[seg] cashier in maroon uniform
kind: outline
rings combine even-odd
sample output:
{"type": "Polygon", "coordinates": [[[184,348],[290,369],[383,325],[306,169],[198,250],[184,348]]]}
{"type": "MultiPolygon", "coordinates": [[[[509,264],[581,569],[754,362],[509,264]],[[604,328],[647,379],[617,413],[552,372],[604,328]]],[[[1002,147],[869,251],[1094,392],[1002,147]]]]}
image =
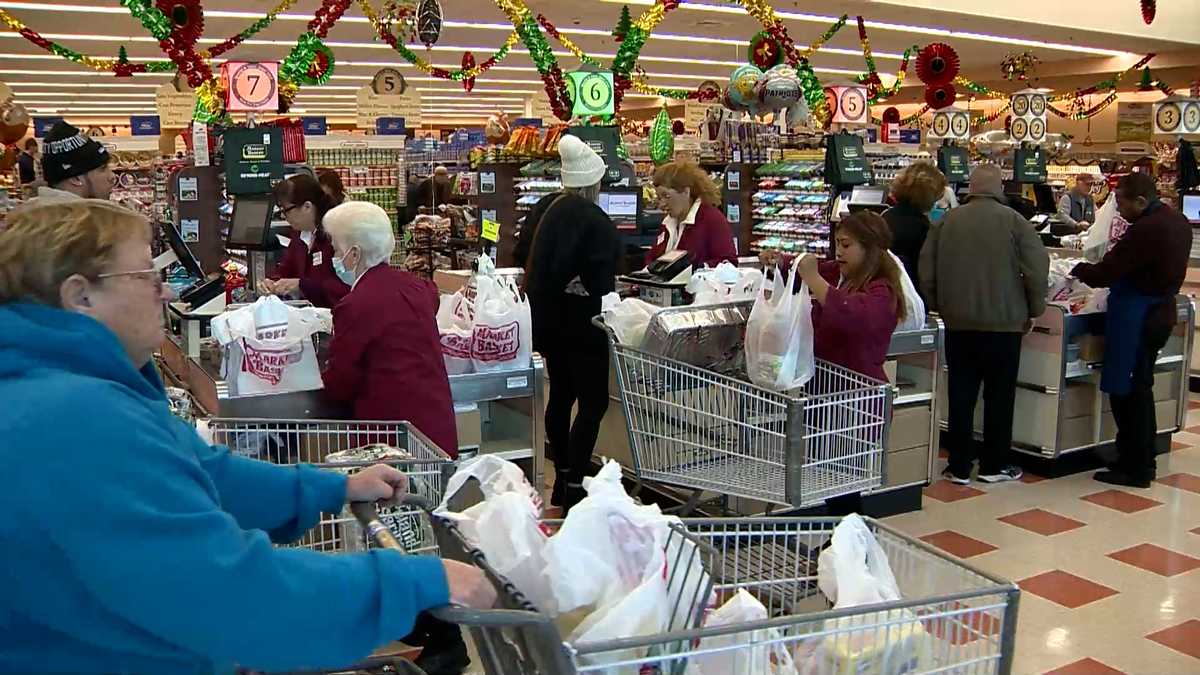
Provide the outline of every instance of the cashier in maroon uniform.
{"type": "Polygon", "coordinates": [[[452,457],[457,455],[457,438],[454,409],[437,326],[438,290],[432,283],[390,266],[388,262],[396,244],[390,216],[378,206],[365,202],[349,202],[328,211],[323,222],[332,240],[334,270],[351,290],[333,310],[334,332],[327,366],[322,373],[325,389],[332,398],[352,405],[355,420],[409,421],[452,457]]]}
{"type": "Polygon", "coordinates": [[[332,267],[333,245],[323,226],[324,215],[333,207],[333,202],[317,180],[306,174],[300,174],[283,181],[276,186],[275,199],[279,210],[295,232],[278,265],[258,286],[259,293],[306,299],[316,307],[333,308],[349,291],[349,286],[338,278],[332,267]]]}

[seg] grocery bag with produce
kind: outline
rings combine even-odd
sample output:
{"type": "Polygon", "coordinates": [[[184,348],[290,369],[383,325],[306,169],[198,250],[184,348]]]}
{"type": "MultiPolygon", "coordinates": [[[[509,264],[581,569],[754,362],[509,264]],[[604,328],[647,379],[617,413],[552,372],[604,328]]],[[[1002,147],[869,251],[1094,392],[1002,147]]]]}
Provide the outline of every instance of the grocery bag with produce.
{"type": "MultiPolygon", "coordinates": [[[[848,616],[827,622],[826,629],[835,632],[822,639],[813,657],[805,662],[804,675],[891,675],[897,673],[921,672],[931,664],[932,639],[915,615],[904,609],[848,616]]],[[[863,519],[855,513],[845,517],[834,530],[829,547],[820,554],[818,561],[818,586],[836,609],[900,600],[901,595],[886,554],[863,519]]]]}
{"type": "Polygon", "coordinates": [[[622,298],[614,292],[603,297],[601,313],[607,326],[612,330],[619,344],[637,348],[642,348],[646,331],[653,314],[661,308],[636,298],[622,298]]]}
{"type": "Polygon", "coordinates": [[[747,374],[755,384],[780,391],[792,390],[803,386],[813,377],[815,370],[813,347],[814,332],[811,314],[811,299],[807,285],[802,285],[798,293],[792,292],[797,274],[797,265],[802,256],[797,256],[786,277],[777,269],[767,297],[768,284],[764,282],[758,294],[746,324],[745,347],[747,374]]]}
{"type": "Polygon", "coordinates": [[[330,309],[311,307],[292,307],[273,295],[260,298],[253,304],[223,313],[211,321],[212,335],[226,351],[222,366],[222,375],[234,396],[283,393],[319,389],[323,387],[316,354],[316,348],[312,338],[316,332],[332,332],[332,315],[330,309]]]}
{"type": "MultiPolygon", "coordinates": [[[[778,629],[765,629],[756,631],[705,638],[700,641],[698,651],[714,649],[715,653],[698,656],[690,660],[686,675],[799,675],[786,643],[784,632],[778,629]],[[748,644],[759,645],[748,649],[744,647],[748,644]]],[[[744,624],[768,619],[766,607],[745,589],[739,589],[729,600],[708,615],[704,623],[705,628],[744,624]]]]}

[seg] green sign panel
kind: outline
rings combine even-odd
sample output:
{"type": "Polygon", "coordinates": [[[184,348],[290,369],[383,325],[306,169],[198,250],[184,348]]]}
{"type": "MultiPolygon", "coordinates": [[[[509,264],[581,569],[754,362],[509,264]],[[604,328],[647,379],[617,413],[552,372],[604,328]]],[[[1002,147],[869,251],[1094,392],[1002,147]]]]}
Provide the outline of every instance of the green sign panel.
{"type": "Polygon", "coordinates": [[[271,192],[272,188],[283,178],[283,162],[282,129],[275,127],[259,127],[254,129],[240,128],[229,129],[224,133],[223,140],[227,185],[227,193],[232,194],[263,194],[271,192]]]}
{"type": "Polygon", "coordinates": [[[567,84],[568,92],[573,103],[572,116],[598,116],[615,114],[615,88],[613,74],[609,72],[598,72],[582,70],[568,73],[567,84]]]}
{"type": "Polygon", "coordinates": [[[1046,158],[1044,151],[1039,145],[1034,147],[1025,147],[1017,149],[1014,154],[1014,179],[1019,183],[1027,183],[1036,184],[1045,183],[1047,179],[1046,158]]]}

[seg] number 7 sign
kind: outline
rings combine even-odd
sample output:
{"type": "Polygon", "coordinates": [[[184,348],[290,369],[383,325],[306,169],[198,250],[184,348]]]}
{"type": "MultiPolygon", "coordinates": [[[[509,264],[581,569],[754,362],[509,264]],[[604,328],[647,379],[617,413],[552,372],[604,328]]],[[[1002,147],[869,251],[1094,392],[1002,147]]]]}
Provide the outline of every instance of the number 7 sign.
{"type": "Polygon", "coordinates": [[[277,82],[278,62],[228,62],[222,66],[222,74],[225,81],[227,96],[227,109],[231,112],[277,112],[279,105],[279,94],[277,82]]]}

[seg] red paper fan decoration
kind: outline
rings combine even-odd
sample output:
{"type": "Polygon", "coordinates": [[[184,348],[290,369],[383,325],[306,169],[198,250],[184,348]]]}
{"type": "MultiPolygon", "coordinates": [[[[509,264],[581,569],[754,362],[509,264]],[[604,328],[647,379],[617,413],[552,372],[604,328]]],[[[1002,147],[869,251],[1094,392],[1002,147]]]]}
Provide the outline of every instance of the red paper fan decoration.
{"type": "Polygon", "coordinates": [[[938,110],[953,105],[957,97],[957,93],[955,87],[951,84],[943,84],[936,86],[927,86],[925,92],[925,101],[931,109],[938,110]]]}
{"type": "Polygon", "coordinates": [[[203,10],[199,0],[156,0],[156,7],[165,14],[172,24],[171,36],[178,47],[183,48],[194,45],[202,36],[204,28],[203,10]]]}
{"type": "Polygon", "coordinates": [[[959,72],[959,57],[953,48],[943,43],[932,43],[923,48],[918,55],[916,66],[918,78],[927,85],[935,86],[952,82],[959,72]]]}

